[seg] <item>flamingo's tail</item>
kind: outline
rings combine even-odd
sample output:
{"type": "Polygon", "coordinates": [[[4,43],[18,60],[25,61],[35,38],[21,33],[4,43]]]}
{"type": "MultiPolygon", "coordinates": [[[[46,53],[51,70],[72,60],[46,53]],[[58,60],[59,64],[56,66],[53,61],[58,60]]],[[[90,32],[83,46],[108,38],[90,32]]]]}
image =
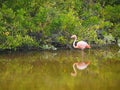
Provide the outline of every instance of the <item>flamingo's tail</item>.
{"type": "Polygon", "coordinates": [[[87,45],[86,48],[91,48],[91,46],[89,45],[87,45]]]}

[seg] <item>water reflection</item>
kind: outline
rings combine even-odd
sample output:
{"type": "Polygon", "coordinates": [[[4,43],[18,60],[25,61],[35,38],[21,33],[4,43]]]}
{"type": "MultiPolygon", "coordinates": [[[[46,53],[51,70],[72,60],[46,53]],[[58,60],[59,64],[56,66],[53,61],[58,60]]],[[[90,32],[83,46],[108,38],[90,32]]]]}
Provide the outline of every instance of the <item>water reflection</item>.
{"type": "Polygon", "coordinates": [[[77,71],[75,67],[77,67],[77,69],[82,70],[86,69],[90,63],[90,61],[86,61],[88,62],[77,62],[73,64],[73,68],[74,72],[71,73],[72,76],[76,76],[77,75],[77,71]]]}
{"type": "Polygon", "coordinates": [[[82,70],[86,69],[90,63],[90,61],[86,61],[86,63],[84,60],[85,56],[84,55],[85,53],[83,49],[81,52],[82,62],[77,62],[73,63],[73,69],[75,71],[71,73],[71,76],[76,76],[77,74],[76,66],[77,68],[77,69],[82,70]]]}
{"type": "Polygon", "coordinates": [[[84,58],[84,51],[82,49],[82,62],[84,58]]]}
{"type": "Polygon", "coordinates": [[[21,53],[1,54],[0,55],[0,90],[78,90],[80,89],[85,90],[89,90],[90,87],[93,90],[119,90],[120,78],[120,53],[118,53],[118,49],[109,49],[105,50],[99,49],[98,50],[94,49],[90,49],[90,51],[86,49],[84,53],[80,50],[67,50],[47,51],[35,52],[21,53]],[[71,77],[73,76],[77,76],[75,78],[71,77]]]}

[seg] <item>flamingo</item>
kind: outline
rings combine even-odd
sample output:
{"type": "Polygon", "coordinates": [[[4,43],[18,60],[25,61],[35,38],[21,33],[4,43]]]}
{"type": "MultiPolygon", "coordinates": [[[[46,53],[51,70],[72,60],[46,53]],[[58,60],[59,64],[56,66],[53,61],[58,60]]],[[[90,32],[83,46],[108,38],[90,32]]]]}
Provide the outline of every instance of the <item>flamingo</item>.
{"type": "Polygon", "coordinates": [[[89,44],[87,42],[83,41],[79,41],[76,46],[75,43],[77,40],[77,36],[75,35],[73,35],[70,37],[74,39],[73,46],[75,48],[77,48],[83,50],[86,48],[91,48],[89,44]]]}
{"type": "Polygon", "coordinates": [[[80,70],[85,70],[83,69],[87,68],[90,63],[89,61],[87,62],[78,62],[73,64],[73,69],[75,71],[71,73],[72,76],[76,76],[77,74],[77,70],[76,72],[75,66],[80,70]]]}

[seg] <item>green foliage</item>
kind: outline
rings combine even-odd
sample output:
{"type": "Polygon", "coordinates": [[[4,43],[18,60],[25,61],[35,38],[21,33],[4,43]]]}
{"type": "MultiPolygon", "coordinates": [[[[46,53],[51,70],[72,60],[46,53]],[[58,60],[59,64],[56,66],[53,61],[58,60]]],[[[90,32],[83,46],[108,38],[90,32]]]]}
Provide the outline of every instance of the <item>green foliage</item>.
{"type": "Polygon", "coordinates": [[[110,35],[105,35],[104,40],[105,38],[105,42],[106,40],[108,44],[112,42],[110,41],[114,41],[114,36],[113,38],[112,34],[108,34],[110,35]]]}
{"type": "Polygon", "coordinates": [[[114,29],[112,33],[113,35],[114,36],[120,39],[120,24],[116,24],[115,26],[114,24],[114,29]]]}
{"type": "Polygon", "coordinates": [[[116,5],[113,7],[114,6],[109,6],[109,5],[105,7],[104,12],[104,18],[105,16],[106,20],[109,20],[115,23],[119,22],[120,16],[120,5],[116,5]]]}
{"type": "Polygon", "coordinates": [[[120,16],[120,5],[116,3],[119,1],[117,0],[110,1],[106,0],[105,1],[97,0],[95,3],[93,0],[87,1],[89,2],[82,0],[52,0],[54,1],[48,0],[16,0],[8,1],[10,0],[6,0],[4,1],[0,1],[0,21],[1,19],[0,26],[0,49],[12,49],[16,50],[17,48],[25,46],[31,47],[41,47],[47,44],[51,44],[52,39],[53,41],[53,37],[54,33],[56,35],[56,39],[54,39],[54,42],[58,42],[62,44],[67,44],[71,42],[70,39],[70,35],[75,34],[78,36],[78,39],[87,40],[90,42],[93,41],[97,42],[101,42],[102,41],[98,39],[96,32],[98,29],[102,30],[104,35],[107,33],[111,32],[112,35],[119,38],[120,36],[119,32],[120,32],[119,24],[120,16]]]}
{"type": "Polygon", "coordinates": [[[35,46],[36,42],[34,41],[33,40],[31,37],[27,36],[23,37],[20,35],[15,35],[17,36],[12,37],[14,36],[7,36],[6,40],[4,44],[1,44],[0,48],[5,49],[16,49],[16,47],[19,47],[23,45],[34,46],[35,46]]]}
{"type": "Polygon", "coordinates": [[[75,16],[75,12],[72,10],[71,10],[67,13],[68,12],[60,14],[54,18],[53,19],[50,25],[51,25],[51,31],[53,31],[53,33],[59,30],[59,32],[63,32],[66,31],[70,33],[74,33],[74,30],[75,32],[77,28],[80,24],[78,17],[75,16]]]}

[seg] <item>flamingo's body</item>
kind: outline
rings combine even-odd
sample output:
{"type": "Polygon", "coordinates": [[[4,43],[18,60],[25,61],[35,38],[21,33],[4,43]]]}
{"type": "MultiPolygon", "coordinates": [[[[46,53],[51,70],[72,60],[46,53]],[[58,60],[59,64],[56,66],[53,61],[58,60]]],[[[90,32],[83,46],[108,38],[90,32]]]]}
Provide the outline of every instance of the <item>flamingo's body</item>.
{"type": "Polygon", "coordinates": [[[83,69],[87,68],[90,63],[91,62],[77,62],[79,63],[75,63],[74,62],[73,67],[74,72],[70,74],[73,76],[76,76],[77,74],[77,70],[76,72],[75,66],[80,70],[85,70],[83,69]]]}
{"type": "Polygon", "coordinates": [[[89,62],[82,62],[80,63],[76,63],[76,65],[79,70],[83,70],[83,69],[87,68],[87,66],[91,63],[89,62]]]}
{"type": "Polygon", "coordinates": [[[84,50],[86,48],[91,48],[90,45],[86,44],[88,43],[84,41],[79,41],[76,46],[75,43],[77,40],[77,36],[75,35],[73,35],[70,37],[74,39],[73,46],[74,48],[78,48],[84,50]]]}

